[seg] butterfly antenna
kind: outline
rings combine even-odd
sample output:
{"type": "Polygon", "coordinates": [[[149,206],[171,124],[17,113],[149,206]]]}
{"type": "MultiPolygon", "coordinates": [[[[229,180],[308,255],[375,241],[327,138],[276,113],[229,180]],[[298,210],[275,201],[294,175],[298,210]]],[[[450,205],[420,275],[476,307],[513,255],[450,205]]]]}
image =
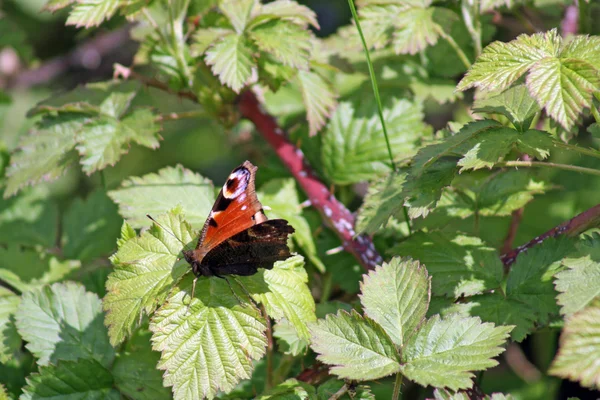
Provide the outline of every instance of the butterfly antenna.
{"type": "Polygon", "coordinates": [[[167,229],[152,217],[148,214],[146,214],[147,217],[157,225],[163,229],[163,230],[171,235],[181,243],[185,246],[187,245],[180,239],[171,231],[167,229]]]}

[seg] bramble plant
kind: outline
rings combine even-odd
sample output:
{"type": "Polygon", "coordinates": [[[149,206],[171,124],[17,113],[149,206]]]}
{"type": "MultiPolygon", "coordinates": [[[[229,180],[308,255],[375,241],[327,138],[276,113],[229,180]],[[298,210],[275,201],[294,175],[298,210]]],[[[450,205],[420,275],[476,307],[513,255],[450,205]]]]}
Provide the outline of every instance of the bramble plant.
{"type": "Polygon", "coordinates": [[[600,235],[595,231],[600,223],[600,28],[591,22],[600,15],[598,1],[570,2],[375,0],[329,2],[274,0],[48,0],[42,10],[9,0],[0,15],[0,120],[2,124],[0,226],[0,399],[90,398],[173,399],[409,399],[562,399],[600,388],[600,235]],[[296,230],[288,243],[295,255],[251,276],[195,278],[181,251],[192,249],[225,177],[244,158],[258,166],[257,194],[269,218],[284,218],[296,230]],[[40,36],[39,24],[71,36],[59,46],[40,36]]]}

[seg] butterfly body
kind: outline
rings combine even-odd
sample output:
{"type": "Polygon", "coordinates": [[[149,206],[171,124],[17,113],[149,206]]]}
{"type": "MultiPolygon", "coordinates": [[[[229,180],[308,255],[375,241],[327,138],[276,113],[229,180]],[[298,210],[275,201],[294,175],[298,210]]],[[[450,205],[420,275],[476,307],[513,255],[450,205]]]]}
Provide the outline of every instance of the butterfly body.
{"type": "Polygon", "coordinates": [[[286,238],[295,231],[286,220],[280,219],[269,220],[264,213],[262,206],[256,195],[254,181],[257,168],[247,161],[232,171],[220,192],[206,221],[195,249],[183,252],[185,259],[191,266],[193,273],[197,276],[210,276],[239,275],[246,276],[256,274],[258,267],[271,269],[276,261],[284,260],[290,256],[286,238]]]}

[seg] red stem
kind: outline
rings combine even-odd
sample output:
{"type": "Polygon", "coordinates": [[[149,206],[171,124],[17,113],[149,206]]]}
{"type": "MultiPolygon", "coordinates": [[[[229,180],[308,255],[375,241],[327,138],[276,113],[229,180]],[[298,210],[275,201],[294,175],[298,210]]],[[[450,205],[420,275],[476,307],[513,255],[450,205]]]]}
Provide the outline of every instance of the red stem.
{"type": "Polygon", "coordinates": [[[354,256],[366,270],[373,269],[376,265],[381,263],[382,259],[376,250],[370,237],[363,235],[356,236],[354,229],[355,218],[349,210],[341,203],[335,197],[313,172],[302,152],[288,140],[274,118],[265,111],[252,91],[248,90],[241,94],[238,106],[243,116],[253,122],[259,132],[272,147],[307,195],[311,203],[334,230],[342,241],[342,247],[354,256]]]}

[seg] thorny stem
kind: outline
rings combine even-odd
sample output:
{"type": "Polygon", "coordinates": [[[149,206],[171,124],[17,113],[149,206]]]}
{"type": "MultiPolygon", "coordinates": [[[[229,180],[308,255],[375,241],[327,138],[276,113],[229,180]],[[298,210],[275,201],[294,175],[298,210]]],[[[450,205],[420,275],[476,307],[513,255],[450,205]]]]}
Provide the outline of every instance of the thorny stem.
{"type": "MultiPolygon", "coordinates": [[[[600,158],[600,151],[593,149],[585,148],[580,146],[568,144],[560,141],[555,141],[554,147],[562,148],[571,151],[580,153],[580,154],[597,158],[600,158]]],[[[592,114],[596,113],[597,115],[598,111],[592,106],[592,114]]],[[[600,123],[600,115],[598,115],[598,119],[598,123],[600,123]]],[[[596,115],[593,116],[596,118],[596,115]]]]}
{"type": "Polygon", "coordinates": [[[597,176],[600,176],[600,170],[577,166],[565,164],[552,163],[548,162],[530,161],[505,161],[494,164],[498,167],[540,167],[553,168],[571,171],[576,172],[584,173],[597,176]]]}
{"type": "Polygon", "coordinates": [[[468,70],[471,66],[471,63],[466,55],[459,46],[453,38],[437,25],[436,26],[436,31],[442,38],[446,40],[455,51],[460,59],[468,70]]]}
{"type": "Polygon", "coordinates": [[[342,397],[342,396],[348,392],[348,386],[345,382],[344,384],[337,392],[330,396],[328,400],[337,400],[342,397]]]}
{"type": "Polygon", "coordinates": [[[403,376],[400,372],[396,374],[396,378],[395,380],[393,394],[392,399],[395,400],[399,400],[401,395],[401,390],[403,378],[403,376]]]}
{"type": "Polygon", "coordinates": [[[172,121],[188,118],[193,118],[206,117],[209,115],[205,111],[201,110],[193,110],[189,111],[176,113],[171,113],[159,115],[154,119],[159,122],[172,121]]]}

